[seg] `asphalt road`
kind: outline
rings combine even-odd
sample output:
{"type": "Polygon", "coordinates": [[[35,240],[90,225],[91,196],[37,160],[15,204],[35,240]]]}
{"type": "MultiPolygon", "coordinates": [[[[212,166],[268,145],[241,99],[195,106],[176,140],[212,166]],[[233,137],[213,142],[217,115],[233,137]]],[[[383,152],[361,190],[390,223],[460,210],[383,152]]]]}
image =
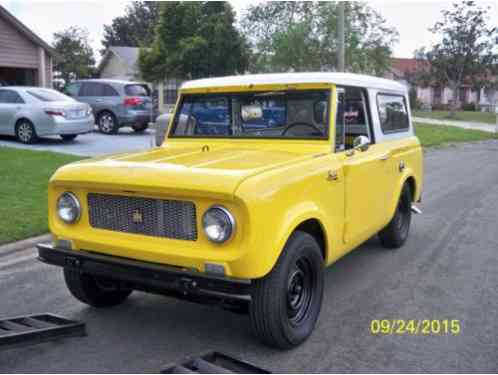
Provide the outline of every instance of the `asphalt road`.
{"type": "Polygon", "coordinates": [[[0,352],[0,372],[158,372],[163,365],[188,355],[213,350],[230,353],[273,371],[292,372],[497,372],[498,367],[498,141],[480,143],[431,151],[426,154],[426,182],[422,205],[423,215],[415,217],[408,243],[398,251],[387,251],[381,248],[375,237],[327,270],[324,304],[318,324],[312,337],[299,348],[287,352],[268,349],[252,337],[248,318],[215,308],[135,292],[125,304],[109,310],[92,309],[75,301],[64,286],[60,269],[36,262],[33,250],[0,258],[0,316],[47,312],[57,313],[87,322],[88,336],[0,352]],[[372,335],[369,330],[371,319],[458,319],[461,323],[460,335],[372,335]]]}
{"type": "Polygon", "coordinates": [[[102,134],[96,131],[95,132],[79,135],[73,142],[65,142],[58,136],[53,136],[41,138],[36,144],[26,145],[16,141],[14,137],[0,136],[0,147],[3,146],[26,149],[41,151],[49,151],[86,156],[98,156],[115,153],[139,151],[151,148],[154,135],[154,131],[149,129],[142,133],[136,133],[129,127],[119,129],[118,135],[108,135],[102,134]]]}

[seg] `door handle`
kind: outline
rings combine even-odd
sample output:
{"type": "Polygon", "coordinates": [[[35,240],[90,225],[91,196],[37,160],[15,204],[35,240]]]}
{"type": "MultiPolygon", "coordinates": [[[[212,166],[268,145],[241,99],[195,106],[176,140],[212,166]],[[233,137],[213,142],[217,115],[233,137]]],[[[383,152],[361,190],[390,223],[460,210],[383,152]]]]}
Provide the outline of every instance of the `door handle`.
{"type": "Polygon", "coordinates": [[[382,156],[378,159],[381,161],[386,161],[390,158],[390,154],[386,154],[382,156]]]}
{"type": "Polygon", "coordinates": [[[95,101],[98,103],[104,102],[104,100],[102,99],[96,99],[95,101]]]}

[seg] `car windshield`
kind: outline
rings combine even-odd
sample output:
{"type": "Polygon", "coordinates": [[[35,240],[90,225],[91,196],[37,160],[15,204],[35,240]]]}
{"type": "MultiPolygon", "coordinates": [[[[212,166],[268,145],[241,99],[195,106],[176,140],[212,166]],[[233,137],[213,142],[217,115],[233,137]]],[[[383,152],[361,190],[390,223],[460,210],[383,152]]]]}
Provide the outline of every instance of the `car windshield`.
{"type": "Polygon", "coordinates": [[[171,134],[172,137],[237,138],[272,138],[327,139],[329,130],[329,116],[328,111],[330,94],[329,90],[314,90],[312,91],[281,91],[248,93],[184,95],[176,115],[171,134]]]}
{"type": "Polygon", "coordinates": [[[65,95],[54,90],[48,89],[31,89],[27,91],[27,93],[32,96],[39,100],[46,102],[67,101],[73,101],[73,99],[65,95]]]}

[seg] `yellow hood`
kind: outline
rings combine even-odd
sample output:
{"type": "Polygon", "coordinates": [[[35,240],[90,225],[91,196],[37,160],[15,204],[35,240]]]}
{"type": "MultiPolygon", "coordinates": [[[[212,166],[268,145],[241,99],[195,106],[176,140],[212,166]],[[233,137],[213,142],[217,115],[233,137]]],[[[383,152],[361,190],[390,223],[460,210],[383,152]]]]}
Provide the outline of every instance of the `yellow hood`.
{"type": "Polygon", "coordinates": [[[141,153],[127,154],[87,160],[70,164],[59,169],[51,179],[51,184],[99,188],[140,191],[159,191],[165,194],[172,193],[198,196],[213,195],[219,195],[225,198],[232,197],[236,189],[241,182],[250,176],[309,157],[301,152],[228,147],[218,148],[203,152],[199,147],[191,148],[161,148],[141,153]]]}

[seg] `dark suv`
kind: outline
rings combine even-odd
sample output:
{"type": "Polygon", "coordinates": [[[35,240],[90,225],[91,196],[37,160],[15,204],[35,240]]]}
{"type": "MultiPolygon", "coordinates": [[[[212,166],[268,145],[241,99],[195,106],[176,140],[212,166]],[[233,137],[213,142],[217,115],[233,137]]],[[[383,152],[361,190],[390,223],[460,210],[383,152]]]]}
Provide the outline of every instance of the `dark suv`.
{"type": "Polygon", "coordinates": [[[136,132],[142,132],[147,128],[149,123],[155,120],[155,115],[152,103],[151,94],[147,84],[138,82],[104,79],[75,80],[65,88],[64,92],[79,101],[89,104],[92,108],[100,132],[107,134],[116,134],[120,127],[131,126],[136,132]]]}

